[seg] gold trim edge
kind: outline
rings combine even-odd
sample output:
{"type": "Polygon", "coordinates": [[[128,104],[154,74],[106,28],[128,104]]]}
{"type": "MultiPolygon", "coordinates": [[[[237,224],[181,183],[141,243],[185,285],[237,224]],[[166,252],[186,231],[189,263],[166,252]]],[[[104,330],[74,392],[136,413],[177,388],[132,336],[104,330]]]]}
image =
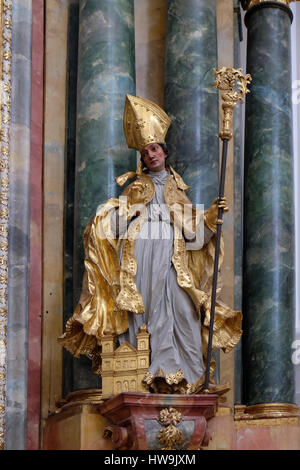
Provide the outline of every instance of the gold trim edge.
{"type": "Polygon", "coordinates": [[[77,401],[90,403],[91,402],[101,402],[103,401],[102,396],[102,389],[98,388],[100,389],[88,389],[80,390],[72,392],[67,395],[66,400],[69,402],[79,402],[77,401]]]}
{"type": "MultiPolygon", "coordinates": [[[[241,3],[242,6],[244,10],[248,10],[255,6],[259,4],[262,4],[267,2],[271,0],[242,0],[241,3]]],[[[290,3],[291,3],[294,1],[300,1],[298,0],[272,0],[273,2],[283,4],[289,7],[290,3]]]]}
{"type": "Polygon", "coordinates": [[[102,389],[85,389],[76,391],[69,393],[65,399],[61,399],[56,402],[56,408],[57,406],[56,414],[63,410],[70,407],[84,404],[91,405],[100,404],[104,402],[102,395],[102,389]]]}
{"type": "Polygon", "coordinates": [[[5,449],[5,424],[6,402],[6,391],[7,357],[6,342],[8,287],[8,276],[7,272],[8,260],[8,220],[9,216],[8,212],[9,202],[9,171],[10,149],[10,126],[11,80],[12,34],[12,0],[0,0],[0,20],[1,24],[0,53],[1,60],[0,93],[0,143],[1,147],[0,156],[0,259],[0,450],[5,449]]]}
{"type": "Polygon", "coordinates": [[[299,414],[299,408],[296,404],[286,403],[261,403],[263,404],[258,404],[246,406],[245,411],[245,413],[247,413],[251,415],[255,415],[259,413],[271,413],[269,414],[276,413],[282,413],[299,414]]]}
{"type": "Polygon", "coordinates": [[[248,406],[244,405],[236,405],[234,411],[234,419],[236,427],[259,426],[273,426],[292,425],[299,426],[299,408],[296,404],[286,403],[263,403],[248,406]]]}
{"type": "Polygon", "coordinates": [[[272,417],[273,418],[267,418],[248,419],[240,420],[234,420],[234,425],[236,429],[252,427],[252,428],[257,427],[262,427],[285,426],[299,426],[299,417],[276,417],[278,418],[272,417]]]}

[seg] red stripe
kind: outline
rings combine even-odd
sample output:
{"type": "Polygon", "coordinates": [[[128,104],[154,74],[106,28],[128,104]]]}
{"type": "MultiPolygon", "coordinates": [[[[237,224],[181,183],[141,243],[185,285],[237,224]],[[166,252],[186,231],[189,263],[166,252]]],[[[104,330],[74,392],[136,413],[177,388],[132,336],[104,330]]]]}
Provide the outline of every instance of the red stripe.
{"type": "Polygon", "coordinates": [[[28,334],[28,388],[27,409],[28,413],[27,420],[27,450],[34,450],[39,449],[40,437],[41,381],[41,365],[42,309],[42,261],[43,205],[43,103],[44,70],[44,0],[33,0],[32,5],[33,10],[32,35],[32,60],[31,133],[30,137],[31,147],[30,174],[30,201],[31,207],[30,248],[30,270],[28,334]]]}

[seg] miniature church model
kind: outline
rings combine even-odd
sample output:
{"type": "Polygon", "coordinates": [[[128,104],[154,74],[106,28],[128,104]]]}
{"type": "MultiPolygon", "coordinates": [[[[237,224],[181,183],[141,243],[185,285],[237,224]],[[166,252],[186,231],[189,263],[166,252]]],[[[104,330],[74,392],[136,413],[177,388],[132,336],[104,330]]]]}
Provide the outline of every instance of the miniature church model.
{"type": "Polygon", "coordinates": [[[102,396],[104,399],[123,392],[146,392],[148,391],[141,381],[148,370],[150,361],[149,334],[146,329],[145,324],[139,328],[139,333],[136,335],[137,339],[137,350],[125,340],[115,351],[115,337],[111,335],[106,335],[102,337],[102,396]]]}

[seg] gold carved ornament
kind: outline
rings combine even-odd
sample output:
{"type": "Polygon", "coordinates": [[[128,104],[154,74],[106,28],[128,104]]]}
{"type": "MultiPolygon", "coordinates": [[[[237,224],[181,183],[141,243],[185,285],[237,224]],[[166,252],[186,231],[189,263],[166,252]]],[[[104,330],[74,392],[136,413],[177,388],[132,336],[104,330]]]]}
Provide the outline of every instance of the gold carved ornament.
{"type": "Polygon", "coordinates": [[[164,446],[161,450],[173,450],[176,445],[180,445],[183,442],[181,430],[176,427],[181,422],[182,418],[182,413],[174,408],[170,407],[171,408],[166,408],[160,411],[159,416],[159,423],[166,428],[161,429],[158,435],[158,440],[160,444],[164,446]]]}
{"type": "Polygon", "coordinates": [[[5,437],[6,369],[6,338],[7,316],[7,300],[8,280],[7,276],[8,256],[8,220],[9,186],[9,168],[10,146],[10,113],[11,87],[12,27],[12,0],[0,0],[0,10],[1,32],[0,47],[1,67],[0,88],[1,92],[0,96],[1,104],[0,134],[1,138],[0,167],[0,449],[4,449],[5,437]]]}
{"type": "Polygon", "coordinates": [[[231,140],[233,133],[232,127],[233,123],[233,115],[234,109],[238,101],[244,102],[244,96],[251,91],[246,87],[252,80],[251,75],[249,74],[243,75],[241,68],[237,69],[223,67],[219,70],[213,69],[216,76],[215,83],[212,85],[222,91],[221,96],[223,102],[222,107],[224,112],[222,129],[219,135],[222,140],[226,139],[231,140]]]}

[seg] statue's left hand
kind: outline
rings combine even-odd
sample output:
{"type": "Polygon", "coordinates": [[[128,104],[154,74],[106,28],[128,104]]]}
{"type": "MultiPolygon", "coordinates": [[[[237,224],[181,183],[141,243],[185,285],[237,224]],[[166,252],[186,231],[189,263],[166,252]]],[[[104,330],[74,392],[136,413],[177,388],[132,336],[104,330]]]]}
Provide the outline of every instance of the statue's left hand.
{"type": "Polygon", "coordinates": [[[227,201],[225,196],[220,198],[216,198],[216,200],[215,200],[219,208],[222,208],[224,213],[228,212],[229,210],[229,209],[227,205],[227,201]]]}
{"type": "Polygon", "coordinates": [[[216,233],[217,229],[217,225],[222,222],[222,220],[218,220],[218,216],[219,208],[223,209],[224,214],[225,213],[229,211],[229,209],[227,205],[227,202],[226,197],[219,198],[219,197],[214,200],[212,204],[208,210],[205,216],[205,222],[206,226],[213,232],[216,233]]]}

